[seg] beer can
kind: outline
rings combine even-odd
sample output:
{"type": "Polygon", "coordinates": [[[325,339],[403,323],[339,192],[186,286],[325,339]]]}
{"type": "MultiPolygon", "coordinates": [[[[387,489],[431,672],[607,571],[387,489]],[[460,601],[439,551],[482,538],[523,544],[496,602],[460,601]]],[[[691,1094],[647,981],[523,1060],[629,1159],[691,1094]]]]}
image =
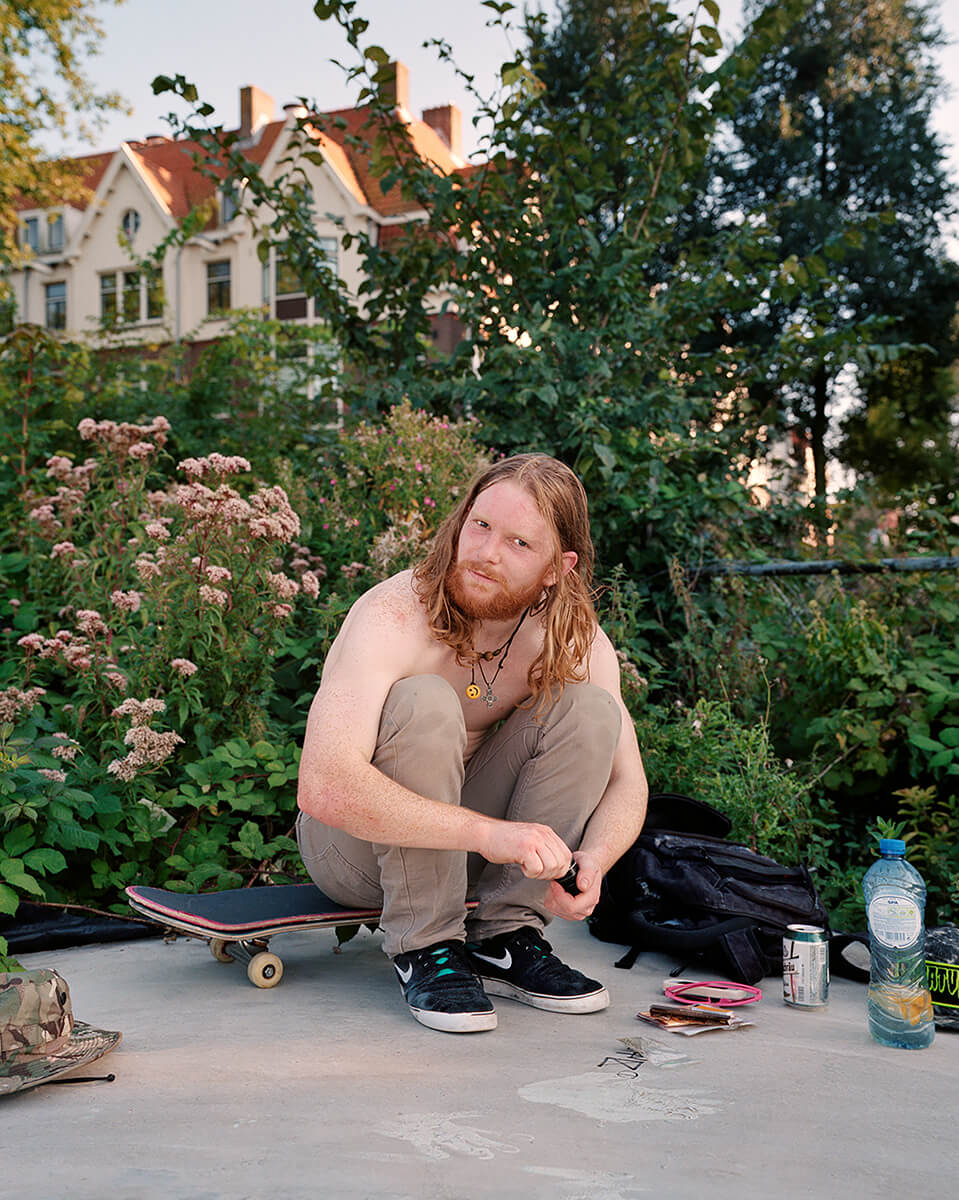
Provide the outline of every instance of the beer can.
{"type": "Polygon", "coordinates": [[[808,1008],[823,1007],[828,1003],[829,979],[828,946],[826,934],[822,928],[809,925],[794,924],[788,926],[783,941],[783,995],[785,1003],[798,1007],[808,1008]]]}

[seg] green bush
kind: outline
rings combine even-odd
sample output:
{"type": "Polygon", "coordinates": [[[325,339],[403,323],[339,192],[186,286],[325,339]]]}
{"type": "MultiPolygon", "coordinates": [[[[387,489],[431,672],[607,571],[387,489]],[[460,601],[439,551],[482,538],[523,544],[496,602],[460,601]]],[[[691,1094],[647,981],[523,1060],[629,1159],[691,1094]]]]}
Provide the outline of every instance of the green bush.
{"type": "Polygon", "coordinates": [[[409,563],[484,459],[475,442],[475,424],[431,417],[404,403],[378,424],[362,424],[339,435],[318,480],[304,479],[288,460],[276,467],[307,520],[302,523],[283,486],[256,481],[245,459],[216,452],[171,463],[167,454],[173,431],[162,416],[143,424],[84,418],[77,430],[89,456],[79,462],[55,453],[25,487],[13,535],[20,547],[6,556],[8,594],[0,606],[6,654],[0,672],[0,912],[14,912],[21,897],[52,901],[79,900],[118,907],[123,886],[139,880],[186,891],[303,876],[292,835],[300,741],[324,656],[351,603],[369,583],[409,563]]]}

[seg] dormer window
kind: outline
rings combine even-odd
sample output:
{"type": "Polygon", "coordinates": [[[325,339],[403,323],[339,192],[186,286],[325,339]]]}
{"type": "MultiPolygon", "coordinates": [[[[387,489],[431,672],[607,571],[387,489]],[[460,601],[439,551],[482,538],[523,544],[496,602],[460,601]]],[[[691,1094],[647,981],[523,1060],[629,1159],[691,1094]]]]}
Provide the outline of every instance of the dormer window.
{"type": "Polygon", "coordinates": [[[24,220],[23,227],[23,245],[36,253],[39,249],[39,219],[36,217],[29,217],[24,220]]]}
{"type": "Polygon", "coordinates": [[[121,229],[124,235],[128,240],[132,241],[139,229],[141,220],[139,212],[133,208],[129,208],[123,214],[121,220],[121,229]]]}
{"type": "Polygon", "coordinates": [[[220,193],[221,225],[227,225],[236,215],[239,208],[239,204],[236,190],[230,185],[225,185],[220,193]]]}
{"type": "Polygon", "coordinates": [[[59,213],[52,213],[47,215],[47,246],[49,251],[58,252],[63,249],[64,239],[64,230],[63,215],[59,213]]]}

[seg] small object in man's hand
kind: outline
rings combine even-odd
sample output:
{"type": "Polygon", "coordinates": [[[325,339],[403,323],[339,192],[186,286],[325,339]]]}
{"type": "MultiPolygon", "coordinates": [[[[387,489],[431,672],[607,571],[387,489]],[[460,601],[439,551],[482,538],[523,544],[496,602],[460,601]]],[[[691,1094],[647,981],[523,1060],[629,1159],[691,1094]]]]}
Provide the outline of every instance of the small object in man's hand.
{"type": "Polygon", "coordinates": [[[565,874],[557,880],[558,884],[569,894],[574,896],[580,894],[580,889],[578,885],[578,866],[574,860],[565,874]]]}

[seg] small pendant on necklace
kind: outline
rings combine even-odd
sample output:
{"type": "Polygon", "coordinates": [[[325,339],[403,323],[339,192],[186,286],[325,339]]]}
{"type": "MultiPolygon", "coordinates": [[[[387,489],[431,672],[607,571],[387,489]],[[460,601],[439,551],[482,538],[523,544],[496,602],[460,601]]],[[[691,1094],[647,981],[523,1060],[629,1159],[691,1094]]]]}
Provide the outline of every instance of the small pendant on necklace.
{"type": "Polygon", "coordinates": [[[488,686],[486,694],[484,698],[486,704],[488,708],[491,708],[497,700],[497,697],[493,694],[492,687],[488,686]]]}

